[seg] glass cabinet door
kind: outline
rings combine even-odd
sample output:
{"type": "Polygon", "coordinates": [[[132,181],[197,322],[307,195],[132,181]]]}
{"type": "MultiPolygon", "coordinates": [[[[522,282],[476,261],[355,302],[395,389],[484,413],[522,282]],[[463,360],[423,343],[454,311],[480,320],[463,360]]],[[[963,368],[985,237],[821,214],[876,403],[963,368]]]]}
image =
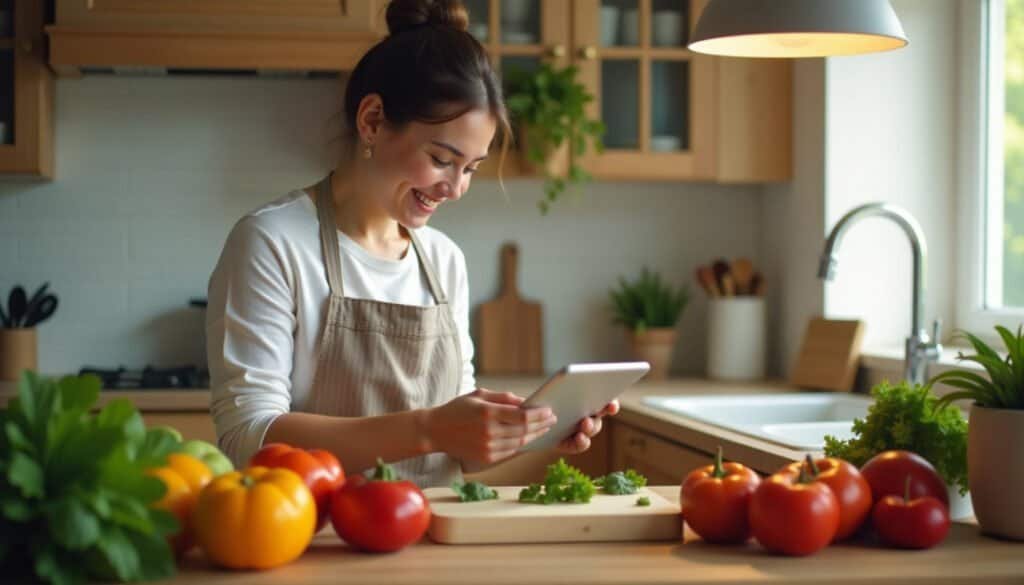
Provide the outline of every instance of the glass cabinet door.
{"type": "MultiPolygon", "coordinates": [[[[487,49],[492,62],[502,77],[514,69],[529,71],[535,69],[544,61],[558,67],[569,65],[571,55],[568,49],[571,25],[570,18],[571,2],[567,0],[463,0],[469,14],[469,30],[487,49]]],[[[543,175],[525,163],[517,145],[513,144],[513,148],[506,157],[500,173],[504,177],[543,175]]],[[[489,158],[481,167],[479,176],[492,177],[497,175],[500,141],[500,136],[496,141],[489,158]]]]}
{"type": "Polygon", "coordinates": [[[600,118],[606,125],[604,154],[589,153],[583,159],[584,166],[595,176],[609,179],[642,178],[653,179],[693,178],[698,170],[697,153],[707,140],[711,122],[708,116],[700,116],[701,109],[713,95],[698,88],[694,82],[710,64],[707,57],[696,56],[686,48],[694,17],[704,0],[575,0],[573,21],[574,59],[580,67],[582,80],[596,95],[589,114],[600,118]]]}

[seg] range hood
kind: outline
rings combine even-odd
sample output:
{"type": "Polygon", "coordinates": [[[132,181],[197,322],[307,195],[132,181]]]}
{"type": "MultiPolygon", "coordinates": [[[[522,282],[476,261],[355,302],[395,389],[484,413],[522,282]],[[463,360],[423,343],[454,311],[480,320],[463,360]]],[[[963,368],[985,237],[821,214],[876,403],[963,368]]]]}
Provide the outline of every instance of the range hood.
{"type": "Polygon", "coordinates": [[[79,75],[84,71],[122,68],[197,70],[350,71],[362,55],[383,35],[374,1],[304,0],[277,1],[257,0],[67,0],[57,3],[56,23],[48,26],[50,65],[59,75],[79,75]]]}

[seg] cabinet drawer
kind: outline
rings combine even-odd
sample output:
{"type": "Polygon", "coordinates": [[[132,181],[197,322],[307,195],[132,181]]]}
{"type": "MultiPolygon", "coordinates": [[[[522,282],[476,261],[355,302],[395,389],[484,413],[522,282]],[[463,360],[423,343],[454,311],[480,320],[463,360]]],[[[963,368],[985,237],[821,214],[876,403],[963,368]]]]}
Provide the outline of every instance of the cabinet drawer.
{"type": "Polygon", "coordinates": [[[632,468],[647,477],[649,485],[680,485],[685,475],[694,469],[710,462],[710,455],[666,440],[647,432],[616,421],[612,429],[612,469],[617,470],[632,468]]]}

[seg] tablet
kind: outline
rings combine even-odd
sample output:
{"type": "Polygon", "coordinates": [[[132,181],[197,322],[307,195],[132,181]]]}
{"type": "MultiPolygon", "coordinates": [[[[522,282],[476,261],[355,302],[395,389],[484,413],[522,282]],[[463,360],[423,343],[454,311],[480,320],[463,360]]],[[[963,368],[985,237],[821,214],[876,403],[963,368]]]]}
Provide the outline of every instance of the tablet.
{"type": "Polygon", "coordinates": [[[583,418],[594,414],[649,372],[650,366],[649,362],[619,362],[607,363],[570,364],[564,367],[552,376],[524,401],[521,407],[549,407],[558,419],[555,425],[546,433],[521,448],[521,452],[547,449],[553,447],[573,434],[583,418]]]}

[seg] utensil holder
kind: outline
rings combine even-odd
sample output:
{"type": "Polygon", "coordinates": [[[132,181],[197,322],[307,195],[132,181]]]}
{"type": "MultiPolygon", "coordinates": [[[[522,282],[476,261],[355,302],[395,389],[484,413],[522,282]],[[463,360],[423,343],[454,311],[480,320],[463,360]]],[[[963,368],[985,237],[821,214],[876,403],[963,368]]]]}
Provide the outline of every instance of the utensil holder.
{"type": "Polygon", "coordinates": [[[37,330],[33,328],[13,328],[11,329],[0,329],[0,380],[14,381],[18,379],[22,371],[26,369],[34,371],[38,369],[37,356],[38,349],[37,330]]]}
{"type": "Polygon", "coordinates": [[[707,371],[709,377],[713,379],[730,380],[756,380],[764,378],[765,364],[765,306],[763,297],[744,296],[711,299],[709,309],[707,371]]]}

